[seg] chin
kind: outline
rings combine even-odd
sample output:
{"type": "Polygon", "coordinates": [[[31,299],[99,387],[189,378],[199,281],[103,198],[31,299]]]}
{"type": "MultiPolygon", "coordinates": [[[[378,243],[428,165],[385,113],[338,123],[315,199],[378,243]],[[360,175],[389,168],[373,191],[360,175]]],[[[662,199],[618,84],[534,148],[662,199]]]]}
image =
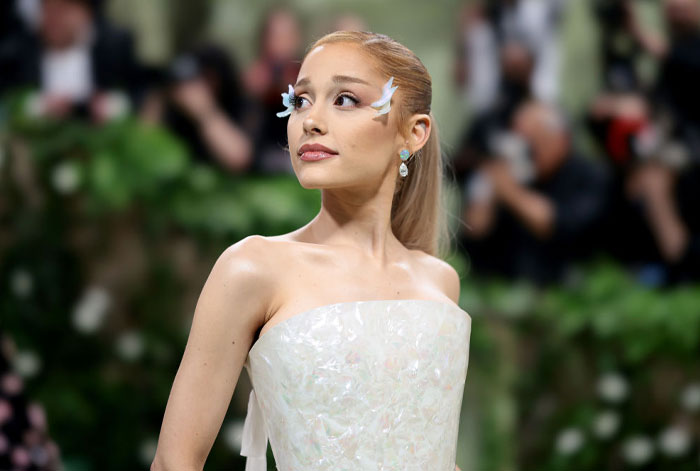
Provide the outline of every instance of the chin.
{"type": "Polygon", "coordinates": [[[332,183],[333,179],[331,178],[326,178],[321,175],[317,175],[311,176],[307,175],[298,179],[301,186],[306,189],[319,189],[328,188],[334,186],[332,183]]]}
{"type": "Polygon", "coordinates": [[[316,189],[333,188],[347,186],[349,182],[344,181],[340,178],[337,171],[329,171],[325,169],[306,168],[297,173],[298,180],[301,186],[306,189],[316,189]]]}

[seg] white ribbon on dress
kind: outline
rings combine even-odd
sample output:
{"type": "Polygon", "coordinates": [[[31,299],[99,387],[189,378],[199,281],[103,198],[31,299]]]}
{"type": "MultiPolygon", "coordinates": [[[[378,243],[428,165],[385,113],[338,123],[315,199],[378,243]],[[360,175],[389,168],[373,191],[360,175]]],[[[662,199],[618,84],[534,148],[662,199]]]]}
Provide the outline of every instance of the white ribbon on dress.
{"type": "Polygon", "coordinates": [[[243,430],[240,455],[246,456],[246,462],[245,471],[267,471],[266,455],[268,439],[262,412],[254,389],[251,389],[243,430]]]}

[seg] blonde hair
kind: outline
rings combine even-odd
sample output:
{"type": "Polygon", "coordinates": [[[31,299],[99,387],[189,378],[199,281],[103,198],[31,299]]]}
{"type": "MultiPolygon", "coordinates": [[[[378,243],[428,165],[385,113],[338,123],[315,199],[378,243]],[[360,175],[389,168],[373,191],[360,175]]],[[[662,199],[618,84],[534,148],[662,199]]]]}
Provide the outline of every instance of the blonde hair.
{"type": "Polygon", "coordinates": [[[411,50],[386,35],[367,31],[335,31],[322,36],[307,49],[304,59],[316,47],[324,44],[346,42],[355,44],[375,59],[377,70],[383,75],[394,78],[393,85],[398,87],[402,101],[396,105],[392,104],[392,112],[398,112],[398,128],[403,135],[411,115],[418,113],[428,114],[431,118],[431,128],[430,135],[425,145],[406,162],[410,172],[405,178],[399,177],[397,165],[397,179],[391,213],[391,228],[396,237],[409,249],[418,249],[434,256],[444,255],[449,248],[449,232],[443,202],[443,159],[436,122],[431,111],[432,89],[432,79],[422,62],[411,50]]]}

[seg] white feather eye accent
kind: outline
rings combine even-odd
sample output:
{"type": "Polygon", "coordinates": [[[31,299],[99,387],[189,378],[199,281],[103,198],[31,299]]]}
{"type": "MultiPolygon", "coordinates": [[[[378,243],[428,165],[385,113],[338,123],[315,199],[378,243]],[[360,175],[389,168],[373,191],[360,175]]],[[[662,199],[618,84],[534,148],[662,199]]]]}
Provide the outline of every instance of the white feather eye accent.
{"type": "Polygon", "coordinates": [[[284,111],[276,113],[276,117],[283,117],[289,115],[294,109],[294,96],[293,85],[289,84],[287,93],[282,93],[281,95],[283,98],[283,105],[287,107],[284,111]]]}
{"type": "Polygon", "coordinates": [[[384,85],[382,89],[382,97],[378,100],[372,103],[371,106],[377,110],[377,115],[380,115],[388,113],[391,107],[390,101],[393,94],[398,87],[399,86],[392,86],[393,81],[394,77],[392,76],[384,85]]]}

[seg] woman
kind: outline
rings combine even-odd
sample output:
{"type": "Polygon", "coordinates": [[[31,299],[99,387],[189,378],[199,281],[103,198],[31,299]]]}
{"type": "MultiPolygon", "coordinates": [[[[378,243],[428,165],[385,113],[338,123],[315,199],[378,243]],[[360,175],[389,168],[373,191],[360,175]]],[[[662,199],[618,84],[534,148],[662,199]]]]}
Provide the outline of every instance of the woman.
{"type": "Polygon", "coordinates": [[[288,142],[293,168],[303,187],[322,189],[322,209],[310,223],[290,233],[273,237],[249,236],[228,248],[215,263],[198,301],[186,349],[169,398],[152,470],[201,470],[223,420],[243,365],[253,382],[243,434],[242,454],[248,457],[246,470],[266,470],[265,452],[269,438],[277,467],[280,471],[348,469],[359,470],[379,469],[449,471],[455,469],[457,430],[468,361],[471,317],[457,305],[461,284],[455,269],[436,256],[444,222],[440,202],[442,164],[437,132],[431,110],[431,78],[420,60],[408,49],[382,34],[342,31],[326,35],[314,43],[303,60],[296,85],[283,95],[288,118],[288,142]]]}

